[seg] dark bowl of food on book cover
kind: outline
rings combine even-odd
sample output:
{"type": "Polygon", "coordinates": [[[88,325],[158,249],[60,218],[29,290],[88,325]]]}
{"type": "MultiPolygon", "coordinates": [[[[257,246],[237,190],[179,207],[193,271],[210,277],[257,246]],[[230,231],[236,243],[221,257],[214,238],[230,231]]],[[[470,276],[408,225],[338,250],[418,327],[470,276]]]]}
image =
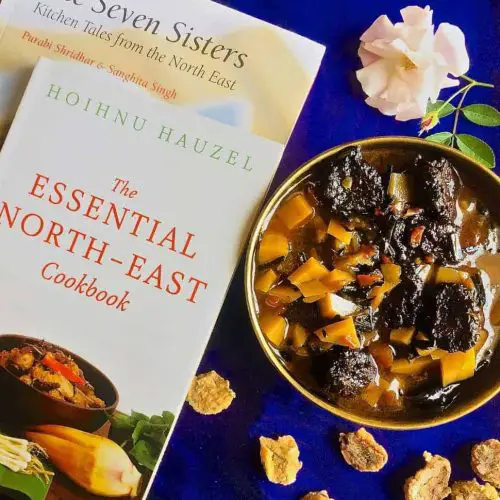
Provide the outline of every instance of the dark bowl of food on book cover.
{"type": "Polygon", "coordinates": [[[264,352],[281,375],[310,400],[334,414],[363,425],[394,429],[426,428],[452,421],[480,407],[500,392],[500,348],[495,348],[500,331],[500,179],[491,171],[455,149],[410,137],[383,137],[364,140],[330,149],[302,166],[283,183],[264,208],[252,233],[246,262],[245,287],[251,322],[264,352]]]}
{"type": "Polygon", "coordinates": [[[90,432],[98,430],[114,412],[118,403],[118,393],[112,382],[99,370],[81,357],[59,346],[37,339],[21,335],[7,334],[0,336],[0,392],[3,402],[0,408],[0,422],[23,425],[56,424],[71,427],[90,432]]]}

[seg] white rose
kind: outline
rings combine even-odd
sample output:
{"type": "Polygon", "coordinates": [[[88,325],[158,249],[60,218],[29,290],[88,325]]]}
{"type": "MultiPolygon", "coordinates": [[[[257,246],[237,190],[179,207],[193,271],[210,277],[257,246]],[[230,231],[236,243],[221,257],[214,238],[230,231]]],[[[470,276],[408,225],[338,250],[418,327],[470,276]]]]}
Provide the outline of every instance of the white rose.
{"type": "Polygon", "coordinates": [[[428,7],[409,6],[400,11],[404,22],[393,24],[386,15],[380,16],[360,38],[361,42],[358,54],[364,67],[355,73],[367,96],[366,103],[380,110],[383,114],[394,116],[398,120],[404,121],[424,117],[429,100],[435,102],[443,88],[456,86],[459,81],[448,76],[460,77],[469,70],[469,59],[465,45],[464,33],[456,26],[446,23],[440,24],[436,32],[432,23],[432,10],[428,7]]]}

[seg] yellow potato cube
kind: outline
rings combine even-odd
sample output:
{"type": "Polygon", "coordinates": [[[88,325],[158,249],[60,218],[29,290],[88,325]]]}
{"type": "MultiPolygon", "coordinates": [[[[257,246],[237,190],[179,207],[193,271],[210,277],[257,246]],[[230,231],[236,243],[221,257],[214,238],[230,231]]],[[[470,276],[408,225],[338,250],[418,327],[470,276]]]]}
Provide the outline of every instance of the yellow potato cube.
{"type": "Polygon", "coordinates": [[[436,363],[431,357],[419,357],[410,361],[406,359],[396,359],[393,363],[391,370],[392,373],[403,375],[419,375],[428,370],[436,363]]]}
{"type": "Polygon", "coordinates": [[[274,233],[266,233],[261,239],[258,252],[258,262],[260,265],[269,263],[279,258],[284,257],[289,253],[289,242],[285,235],[274,233]]]}
{"type": "Polygon", "coordinates": [[[296,286],[297,286],[301,283],[314,280],[323,278],[329,271],[320,261],[313,257],[311,257],[302,265],[289,276],[289,281],[296,286]]]}
{"type": "Polygon", "coordinates": [[[385,281],[390,283],[399,282],[401,277],[401,266],[395,264],[389,263],[387,264],[381,264],[381,270],[385,281]]]}
{"type": "Polygon", "coordinates": [[[337,316],[345,317],[352,314],[358,309],[356,304],[337,295],[332,293],[328,293],[327,295],[322,298],[319,302],[319,306],[321,315],[325,318],[332,319],[337,316]]]}
{"type": "Polygon", "coordinates": [[[432,358],[432,355],[437,348],[435,347],[430,347],[425,349],[423,348],[416,348],[416,350],[419,355],[420,356],[424,357],[427,356],[431,356],[432,358]]]}
{"type": "Polygon", "coordinates": [[[309,203],[304,195],[301,193],[291,197],[282,204],[276,213],[277,217],[285,224],[288,229],[292,230],[300,226],[315,213],[313,208],[309,203]]]}
{"type": "Polygon", "coordinates": [[[320,281],[318,279],[300,283],[297,285],[303,296],[307,298],[310,297],[325,296],[330,290],[320,281]]]}
{"type": "Polygon", "coordinates": [[[300,324],[296,323],[297,324],[293,324],[289,331],[288,335],[292,343],[292,346],[297,349],[303,347],[307,340],[309,336],[309,332],[300,324]]]}
{"type": "Polygon", "coordinates": [[[370,406],[374,408],[377,407],[379,401],[383,393],[386,391],[389,384],[385,379],[381,378],[380,379],[378,384],[370,384],[361,394],[361,398],[370,406]]]}
{"type": "Polygon", "coordinates": [[[464,284],[468,281],[470,277],[468,273],[457,269],[444,267],[438,267],[436,275],[436,283],[445,283],[464,284]]]}
{"type": "Polygon", "coordinates": [[[439,360],[445,356],[449,355],[448,351],[446,351],[442,349],[436,348],[438,349],[434,349],[430,354],[431,358],[435,360],[439,360]]]}
{"type": "Polygon", "coordinates": [[[283,342],[285,338],[287,326],[287,322],[286,319],[278,315],[265,315],[260,317],[259,321],[261,329],[264,334],[271,343],[277,347],[279,347],[283,342]]]}
{"type": "Polygon", "coordinates": [[[402,328],[394,329],[390,332],[390,341],[393,343],[397,343],[406,345],[410,344],[413,338],[415,331],[415,327],[410,327],[406,328],[402,328]]]}
{"type": "Polygon", "coordinates": [[[269,270],[264,271],[257,276],[255,280],[255,284],[254,285],[256,290],[265,293],[267,293],[274,284],[278,278],[278,274],[272,269],[267,269],[269,270]]]}
{"type": "Polygon", "coordinates": [[[265,234],[278,233],[286,236],[286,235],[290,234],[288,229],[282,221],[275,215],[274,215],[269,222],[264,233],[265,234]]]}
{"type": "Polygon", "coordinates": [[[315,242],[318,243],[322,243],[325,241],[327,234],[327,226],[323,219],[319,216],[315,216],[312,221],[315,229],[315,242]]]}
{"type": "Polygon", "coordinates": [[[465,352],[457,352],[451,353],[441,358],[441,374],[443,387],[471,378],[474,374],[476,365],[475,352],[474,348],[473,348],[465,352]]]}
{"type": "Polygon", "coordinates": [[[327,274],[320,280],[329,288],[330,291],[335,292],[340,290],[347,284],[357,280],[354,274],[350,272],[344,271],[339,269],[335,269],[327,274]]]}
{"type": "Polygon", "coordinates": [[[371,307],[374,311],[379,308],[386,294],[396,287],[400,283],[399,281],[393,283],[389,282],[385,282],[383,285],[375,287],[371,290],[368,296],[372,299],[371,303],[371,307]]]}
{"type": "Polygon", "coordinates": [[[315,331],[315,335],[323,342],[346,346],[352,348],[361,348],[360,343],[352,316],[345,319],[331,324],[330,324],[315,331]]]}
{"type": "Polygon", "coordinates": [[[297,290],[289,286],[285,285],[281,285],[271,289],[268,293],[270,295],[279,298],[283,303],[287,304],[293,302],[301,297],[301,293],[297,290]]]}
{"type": "Polygon", "coordinates": [[[348,231],[338,222],[333,219],[331,219],[328,226],[327,233],[334,237],[344,244],[349,244],[352,238],[353,233],[348,231]]]}

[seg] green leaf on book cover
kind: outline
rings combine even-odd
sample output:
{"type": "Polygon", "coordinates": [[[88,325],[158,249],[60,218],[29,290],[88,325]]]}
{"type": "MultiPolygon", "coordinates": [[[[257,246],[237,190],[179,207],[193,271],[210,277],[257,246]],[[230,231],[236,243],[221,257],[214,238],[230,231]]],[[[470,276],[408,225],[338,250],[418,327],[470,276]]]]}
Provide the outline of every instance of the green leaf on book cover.
{"type": "Polygon", "coordinates": [[[116,428],[116,429],[125,430],[129,429],[132,430],[134,429],[134,425],[131,420],[130,416],[120,412],[115,412],[111,418],[112,426],[116,428]]]}
{"type": "Polygon", "coordinates": [[[462,111],[465,117],[470,121],[476,124],[484,126],[493,127],[500,126],[500,112],[494,107],[489,105],[483,104],[473,104],[463,108],[462,111]]]}
{"type": "Polygon", "coordinates": [[[52,482],[52,477],[46,482],[40,477],[14,472],[0,464],[0,498],[4,498],[3,494],[10,498],[14,498],[34,500],[44,500],[46,497],[52,482]]]}
{"type": "Polygon", "coordinates": [[[142,430],[147,422],[148,421],[142,420],[137,423],[137,424],[133,432],[132,433],[132,441],[134,445],[137,444],[138,441],[142,434],[142,430]]]}
{"type": "Polygon", "coordinates": [[[456,109],[451,103],[448,103],[443,106],[444,102],[445,101],[439,100],[434,103],[430,102],[428,103],[426,114],[427,114],[440,108],[441,108],[442,105],[443,107],[438,114],[438,117],[441,118],[445,117],[453,113],[456,109]]]}
{"type": "Polygon", "coordinates": [[[467,155],[487,167],[493,169],[495,166],[495,155],[491,147],[485,142],[478,138],[468,134],[458,134],[456,137],[457,141],[457,145],[460,150],[467,155]]]}
{"type": "Polygon", "coordinates": [[[138,412],[132,411],[131,414],[130,418],[132,423],[135,425],[140,421],[149,421],[149,417],[146,415],[138,412]]]}
{"type": "Polygon", "coordinates": [[[159,452],[157,448],[153,445],[149,443],[144,440],[139,440],[129,453],[130,456],[136,460],[138,464],[142,466],[153,472],[159,458],[159,452]]]}
{"type": "Polygon", "coordinates": [[[150,417],[150,423],[155,424],[164,424],[163,417],[158,415],[154,415],[150,417]]]}
{"type": "Polygon", "coordinates": [[[152,471],[154,468],[171,429],[175,417],[171,412],[167,411],[162,412],[162,415],[154,415],[150,417],[138,412],[132,411],[130,416],[123,413],[116,412],[111,419],[111,424],[113,428],[119,430],[122,440],[121,445],[137,466],[145,468],[152,471]]]}
{"type": "Polygon", "coordinates": [[[174,414],[168,411],[164,411],[162,414],[163,422],[166,425],[171,426],[173,423],[175,419],[175,418],[174,414]]]}
{"type": "Polygon", "coordinates": [[[450,132],[439,132],[425,137],[425,140],[432,142],[433,142],[446,145],[451,145],[452,135],[450,132]]]}

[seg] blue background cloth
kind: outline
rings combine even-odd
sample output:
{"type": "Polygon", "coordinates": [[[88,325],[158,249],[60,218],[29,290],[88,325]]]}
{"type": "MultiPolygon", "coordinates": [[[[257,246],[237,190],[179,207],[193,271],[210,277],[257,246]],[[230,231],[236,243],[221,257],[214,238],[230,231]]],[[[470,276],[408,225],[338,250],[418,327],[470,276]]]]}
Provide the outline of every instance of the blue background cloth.
{"type": "MultiPolygon", "coordinates": [[[[500,397],[472,414],[448,425],[423,431],[405,432],[376,430],[372,433],[388,449],[390,460],[382,472],[374,474],[356,472],[345,464],[338,450],[338,433],[355,430],[355,426],[316,407],[299,394],[279,376],[261,351],[248,320],[243,289],[243,265],[239,266],[200,369],[200,373],[214,369],[230,380],[238,397],[228,411],[213,418],[196,415],[188,406],[184,408],[153,488],[151,499],[207,499],[247,500],[268,499],[298,499],[308,491],[326,489],[335,500],[367,499],[372,500],[401,499],[403,481],[419,467],[423,450],[444,455],[453,462],[453,479],[468,479],[473,477],[468,461],[471,444],[490,437],[500,438],[500,397]],[[273,485],[267,481],[260,467],[258,437],[291,434],[298,441],[304,466],[295,484],[287,487],[273,485]]],[[[360,35],[381,14],[386,13],[394,22],[400,19],[399,10],[412,2],[395,0],[318,0],[300,1],[268,0],[226,0],[222,3],[315,40],[327,46],[327,52],[315,84],[288,146],[275,180],[274,187],[305,161],[324,150],[347,141],[378,135],[417,135],[417,121],[402,123],[383,115],[366,105],[353,72],[361,65],[356,55],[360,35]]],[[[500,26],[500,0],[433,0],[435,25],[446,21],[460,26],[464,30],[471,61],[469,75],[476,79],[500,84],[498,43],[500,26]]],[[[498,129],[479,127],[461,120],[459,131],[479,135],[499,153],[498,129]]],[[[485,102],[499,106],[500,92],[474,88],[469,94],[467,102],[485,102]]],[[[451,117],[447,117],[434,131],[451,130],[451,117]]],[[[170,380],[158,382],[164,384],[167,391],[170,380]]]]}

